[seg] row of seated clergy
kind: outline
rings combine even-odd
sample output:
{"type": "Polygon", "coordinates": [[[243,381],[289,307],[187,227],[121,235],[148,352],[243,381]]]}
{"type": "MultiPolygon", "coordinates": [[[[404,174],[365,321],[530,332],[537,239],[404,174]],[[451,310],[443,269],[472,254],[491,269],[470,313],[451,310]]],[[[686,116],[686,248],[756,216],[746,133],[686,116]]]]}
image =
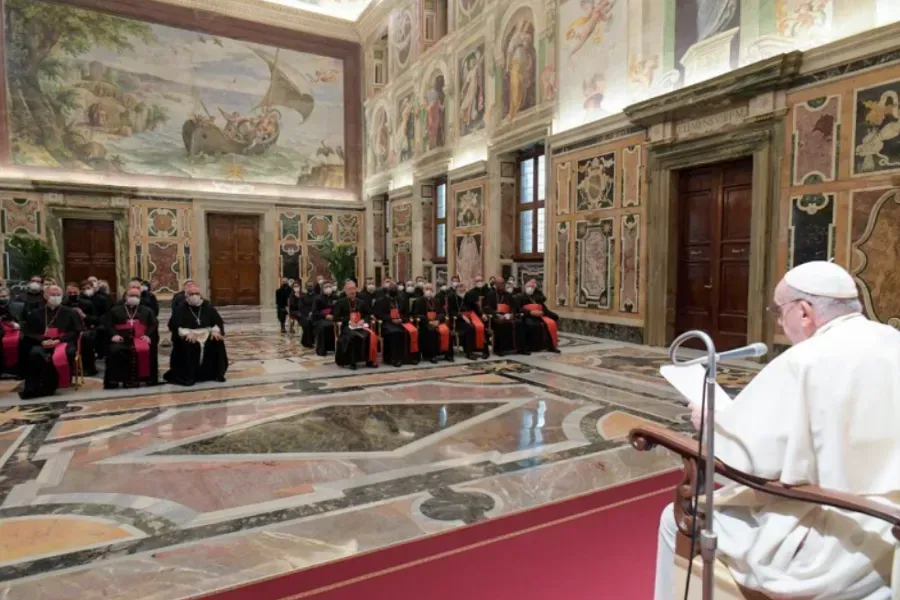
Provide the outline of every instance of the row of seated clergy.
{"type": "Polygon", "coordinates": [[[493,338],[494,350],[501,355],[517,351],[525,354],[545,350],[558,352],[557,317],[547,309],[542,297],[534,298],[532,289],[528,297],[514,295],[513,290],[495,289],[482,294],[467,293],[463,284],[459,283],[455,294],[445,296],[443,303],[435,295],[430,283],[424,284],[423,296],[404,301],[398,298],[398,291],[389,285],[386,292],[375,298],[370,307],[368,299],[358,295],[355,283],[351,281],[346,284],[344,297],[333,300],[329,283],[315,302],[310,319],[314,332],[317,351],[322,356],[334,348],[337,365],[353,368],[363,362],[371,368],[377,367],[377,356],[380,344],[385,363],[398,367],[404,364],[418,364],[423,358],[434,363],[442,357],[448,361],[454,361],[454,346],[461,346],[469,360],[475,360],[478,352],[484,359],[490,355],[488,339],[493,338]]]}

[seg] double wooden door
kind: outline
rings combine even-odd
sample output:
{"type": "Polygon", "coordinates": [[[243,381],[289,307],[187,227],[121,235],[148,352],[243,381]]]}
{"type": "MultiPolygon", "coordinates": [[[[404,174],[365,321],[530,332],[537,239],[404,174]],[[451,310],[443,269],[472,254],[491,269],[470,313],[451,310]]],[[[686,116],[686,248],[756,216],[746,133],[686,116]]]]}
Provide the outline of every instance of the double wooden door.
{"type": "Polygon", "coordinates": [[[260,296],[259,284],[261,271],[259,241],[259,222],[256,216],[240,215],[210,214],[208,218],[210,285],[210,299],[216,306],[239,305],[258,305],[260,296]]]}
{"type": "Polygon", "coordinates": [[[676,308],[676,335],[692,329],[705,330],[712,336],[718,350],[732,349],[747,344],[750,251],[752,158],[690,169],[679,173],[678,206],[678,266],[676,308]]]}
{"type": "Polygon", "coordinates": [[[112,286],[111,293],[115,294],[116,278],[116,262],[113,220],[63,219],[64,275],[66,282],[75,282],[79,284],[90,276],[95,276],[99,279],[107,281],[112,286]]]}

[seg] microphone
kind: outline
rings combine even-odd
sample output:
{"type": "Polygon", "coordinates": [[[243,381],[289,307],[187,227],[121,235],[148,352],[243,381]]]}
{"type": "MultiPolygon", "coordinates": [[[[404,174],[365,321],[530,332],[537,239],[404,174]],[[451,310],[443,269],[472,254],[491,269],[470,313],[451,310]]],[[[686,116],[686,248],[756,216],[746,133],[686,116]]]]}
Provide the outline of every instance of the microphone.
{"type": "MultiPolygon", "coordinates": [[[[735,349],[716,354],[716,362],[727,360],[731,360],[760,357],[766,355],[768,351],[767,345],[763,343],[755,343],[735,349]]],[[[703,357],[677,363],[678,366],[686,366],[700,364],[704,365],[708,363],[708,356],[703,357]]]]}

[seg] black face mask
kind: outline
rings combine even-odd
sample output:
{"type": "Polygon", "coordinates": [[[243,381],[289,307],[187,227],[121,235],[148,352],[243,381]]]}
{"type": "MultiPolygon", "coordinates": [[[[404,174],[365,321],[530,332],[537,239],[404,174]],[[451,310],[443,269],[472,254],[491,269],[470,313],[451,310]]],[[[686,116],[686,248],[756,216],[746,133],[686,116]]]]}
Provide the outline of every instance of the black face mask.
{"type": "Polygon", "coordinates": [[[389,295],[392,297],[396,297],[398,293],[398,292],[397,288],[391,288],[389,291],[389,295]]]}
{"type": "Polygon", "coordinates": [[[0,298],[0,307],[4,307],[8,305],[9,301],[9,298],[0,298]]]}
{"type": "Polygon", "coordinates": [[[70,294],[72,293],[68,294],[68,298],[71,302],[75,302],[78,300],[79,296],[78,294],[70,294]]]}

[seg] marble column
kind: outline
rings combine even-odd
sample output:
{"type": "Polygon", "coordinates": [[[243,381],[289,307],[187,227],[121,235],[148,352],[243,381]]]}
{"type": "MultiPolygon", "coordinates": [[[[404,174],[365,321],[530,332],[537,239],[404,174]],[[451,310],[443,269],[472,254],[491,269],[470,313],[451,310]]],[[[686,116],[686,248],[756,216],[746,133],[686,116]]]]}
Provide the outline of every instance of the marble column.
{"type": "Polygon", "coordinates": [[[488,176],[487,187],[488,192],[484,208],[484,251],[485,279],[500,272],[501,237],[503,227],[513,227],[514,223],[503,223],[502,215],[501,188],[501,156],[491,152],[487,162],[487,172],[488,176]]]}

